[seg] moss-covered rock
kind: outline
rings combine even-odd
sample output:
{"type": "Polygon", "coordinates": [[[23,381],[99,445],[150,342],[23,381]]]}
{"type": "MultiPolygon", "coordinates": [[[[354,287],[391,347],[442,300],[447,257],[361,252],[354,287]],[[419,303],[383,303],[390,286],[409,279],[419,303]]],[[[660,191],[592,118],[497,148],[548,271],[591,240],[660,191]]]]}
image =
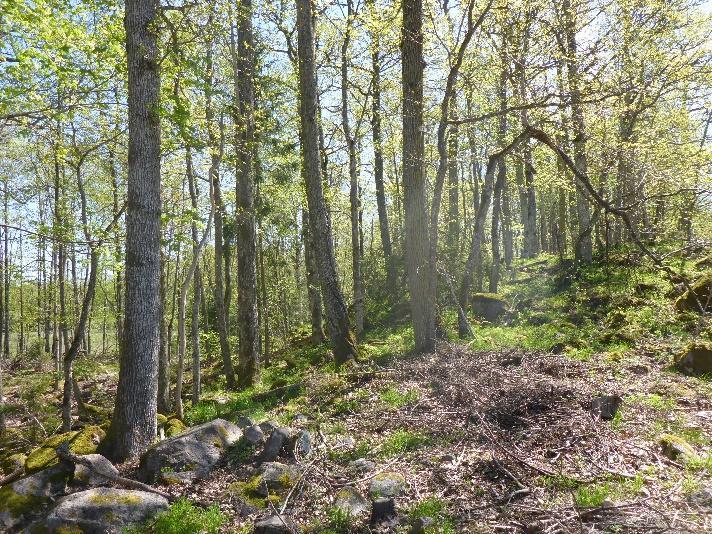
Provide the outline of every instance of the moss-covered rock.
{"type": "Polygon", "coordinates": [[[97,426],[88,426],[83,429],[53,436],[45,441],[40,447],[36,448],[28,455],[25,466],[28,473],[33,473],[54,465],[58,464],[58,459],[55,451],[58,446],[65,442],[69,442],[69,447],[70,451],[76,454],[81,455],[94,453],[99,443],[105,436],[105,431],[101,428],[97,426]]]}
{"type": "Polygon", "coordinates": [[[676,358],[676,366],[681,370],[687,373],[696,374],[712,374],[712,343],[696,342],[687,346],[676,358]]]}
{"type": "Polygon", "coordinates": [[[0,463],[0,466],[5,473],[9,474],[15,471],[19,467],[24,466],[27,458],[25,454],[19,453],[15,453],[4,457],[0,463]]]}
{"type": "Polygon", "coordinates": [[[167,437],[173,437],[178,435],[187,430],[188,427],[179,419],[175,417],[170,417],[166,422],[164,427],[165,429],[165,433],[167,437]]]}
{"type": "Polygon", "coordinates": [[[673,434],[664,434],[658,440],[661,447],[661,451],[663,455],[672,460],[684,463],[688,460],[694,458],[696,455],[694,448],[682,438],[673,434]]]}
{"type": "Polygon", "coordinates": [[[704,310],[708,310],[712,309],[712,271],[707,271],[696,281],[691,286],[683,295],[679,297],[675,303],[675,308],[679,311],[686,311],[699,312],[701,304],[704,310]]]}
{"type": "Polygon", "coordinates": [[[153,493],[129,490],[109,488],[95,488],[70,495],[61,499],[56,507],[50,512],[46,518],[37,522],[34,526],[38,531],[47,532],[71,532],[73,528],[83,532],[121,532],[124,527],[145,522],[168,508],[168,501],[163,497],[153,493]]]}
{"type": "Polygon", "coordinates": [[[400,473],[390,472],[385,472],[379,474],[372,479],[369,485],[369,495],[372,500],[385,497],[390,498],[398,497],[403,491],[405,483],[405,479],[400,473]]]}
{"type": "Polygon", "coordinates": [[[162,441],[150,448],[141,458],[138,475],[144,482],[153,483],[162,478],[162,472],[174,473],[173,480],[177,476],[186,481],[206,477],[212,469],[222,457],[228,447],[236,442],[242,436],[242,431],[235,425],[222,419],[216,419],[210,422],[188,429],[178,435],[162,441]]]}
{"type": "Polygon", "coordinates": [[[55,465],[0,488],[0,531],[5,531],[22,526],[41,514],[53,501],[56,497],[60,496],[66,492],[67,484],[71,476],[71,470],[62,465],[55,465]]]}
{"type": "Polygon", "coordinates": [[[299,476],[299,469],[295,466],[288,465],[278,462],[266,462],[261,465],[257,479],[253,481],[255,485],[255,492],[262,497],[268,497],[273,494],[282,495],[296,484],[299,476]]]}
{"type": "Polygon", "coordinates": [[[502,297],[493,293],[474,293],[471,300],[472,306],[472,310],[475,315],[493,323],[498,321],[506,312],[508,307],[508,302],[502,297]]]}

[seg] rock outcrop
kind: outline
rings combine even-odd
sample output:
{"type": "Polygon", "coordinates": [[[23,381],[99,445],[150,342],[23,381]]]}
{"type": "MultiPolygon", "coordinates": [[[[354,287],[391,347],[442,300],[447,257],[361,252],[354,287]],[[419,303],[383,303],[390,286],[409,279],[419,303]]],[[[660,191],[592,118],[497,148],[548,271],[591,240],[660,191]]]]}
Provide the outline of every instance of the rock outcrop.
{"type": "Polygon", "coordinates": [[[217,419],[189,429],[181,434],[158,443],[151,448],[141,457],[138,474],[141,480],[148,483],[154,483],[158,481],[169,483],[184,481],[190,481],[206,477],[215,466],[221,458],[226,448],[236,443],[242,435],[240,428],[233,424],[222,419],[217,419]]]}
{"type": "Polygon", "coordinates": [[[681,370],[687,373],[694,374],[712,374],[712,343],[697,342],[687,346],[676,358],[676,366],[681,370]]]}
{"type": "Polygon", "coordinates": [[[472,295],[472,310],[475,315],[492,323],[498,322],[506,313],[508,305],[507,301],[498,295],[491,293],[476,293],[472,295]]]}
{"type": "Polygon", "coordinates": [[[43,519],[38,521],[30,527],[30,531],[46,532],[59,534],[67,532],[118,533],[128,526],[143,523],[169,507],[168,501],[164,497],[148,492],[101,487],[79,492],[60,499],[56,507],[43,519]]]}

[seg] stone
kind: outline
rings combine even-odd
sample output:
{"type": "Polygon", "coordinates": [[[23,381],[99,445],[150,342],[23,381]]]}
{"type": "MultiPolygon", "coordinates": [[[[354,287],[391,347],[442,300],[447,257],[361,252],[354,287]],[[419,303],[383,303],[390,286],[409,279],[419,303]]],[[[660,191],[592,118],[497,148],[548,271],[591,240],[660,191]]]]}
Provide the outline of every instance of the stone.
{"type": "Polygon", "coordinates": [[[355,517],[368,514],[370,507],[368,500],[355,488],[351,486],[347,486],[340,489],[335,496],[334,507],[340,510],[348,516],[355,517]]]}
{"type": "Polygon", "coordinates": [[[267,438],[261,428],[257,425],[253,425],[244,429],[243,435],[241,439],[255,446],[260,446],[264,444],[267,438]]]}
{"type": "Polygon", "coordinates": [[[388,472],[384,472],[371,479],[369,486],[369,495],[373,501],[374,500],[383,497],[387,497],[391,498],[399,496],[403,490],[405,481],[403,476],[398,473],[388,472]]]}
{"type": "Polygon", "coordinates": [[[66,493],[68,483],[71,477],[72,472],[71,468],[65,464],[58,464],[30,475],[0,488],[0,531],[6,531],[23,525],[37,517],[58,497],[66,493]]]}
{"type": "Polygon", "coordinates": [[[271,462],[277,459],[285,447],[289,442],[293,435],[293,431],[286,427],[280,427],[272,431],[262,451],[258,457],[258,462],[271,462]]]}
{"type": "Polygon", "coordinates": [[[360,458],[350,462],[349,466],[357,471],[361,472],[365,472],[372,471],[377,465],[373,462],[364,458],[360,458]]]}
{"type": "Polygon", "coordinates": [[[696,342],[689,345],[680,353],[676,359],[676,366],[684,372],[691,374],[708,374],[712,373],[712,343],[696,342]]]}
{"type": "Polygon", "coordinates": [[[437,524],[435,519],[431,517],[418,517],[413,521],[409,530],[409,534],[425,534],[429,532],[434,532],[436,528],[437,524]]]}
{"type": "Polygon", "coordinates": [[[372,504],[372,508],[370,522],[373,525],[382,524],[393,524],[397,522],[397,513],[395,509],[395,503],[393,498],[386,497],[382,497],[374,500],[372,504]]]}
{"type": "Polygon", "coordinates": [[[659,443],[661,446],[661,451],[664,456],[674,461],[680,461],[684,463],[689,459],[695,457],[695,450],[683,439],[678,436],[670,434],[664,434],[659,439],[659,443]]]}
{"type": "Polygon", "coordinates": [[[472,310],[475,315],[484,319],[489,322],[494,323],[500,320],[507,310],[508,304],[506,300],[496,294],[490,293],[475,293],[472,297],[472,310]]]}
{"type": "Polygon", "coordinates": [[[65,433],[56,435],[48,439],[39,447],[31,451],[26,460],[25,467],[27,473],[32,473],[42,470],[59,463],[59,460],[56,454],[56,448],[64,442],[69,442],[69,450],[75,454],[81,455],[94,453],[101,440],[105,438],[105,432],[99,426],[87,426],[80,430],[65,433]]]}
{"type": "Polygon", "coordinates": [[[699,507],[712,511],[712,486],[708,487],[704,487],[690,495],[687,500],[692,504],[699,507]]]}
{"type": "Polygon", "coordinates": [[[675,302],[675,308],[679,311],[683,311],[700,312],[698,301],[706,311],[712,309],[712,271],[707,271],[691,285],[689,289],[682,294],[675,302]]]}
{"type": "Polygon", "coordinates": [[[60,499],[57,505],[44,519],[37,522],[29,529],[33,531],[51,532],[57,534],[67,532],[118,533],[128,526],[143,523],[168,508],[169,504],[165,498],[154,493],[102,487],[75,493],[60,499]]]}
{"type": "Polygon", "coordinates": [[[298,413],[293,416],[292,421],[295,423],[304,423],[308,422],[310,418],[306,415],[302,413],[298,413]]]}
{"type": "Polygon", "coordinates": [[[255,493],[263,497],[268,497],[271,493],[282,494],[291,488],[297,481],[299,474],[299,468],[278,462],[265,462],[260,467],[258,473],[259,480],[254,489],[255,493]]]}
{"type": "Polygon", "coordinates": [[[592,399],[590,408],[592,413],[603,420],[612,420],[615,416],[624,399],[618,395],[604,395],[592,399]]]}
{"type": "Polygon", "coordinates": [[[293,534],[298,532],[298,528],[294,522],[289,516],[283,515],[273,515],[273,516],[255,523],[254,527],[253,534],[293,534]]]}
{"type": "Polygon", "coordinates": [[[562,342],[557,342],[552,345],[549,349],[549,353],[556,355],[564,353],[566,349],[566,344],[562,342]]]}
{"type": "Polygon", "coordinates": [[[258,424],[260,427],[266,435],[270,434],[279,427],[277,424],[271,421],[266,421],[258,424]]]}
{"type": "Polygon", "coordinates": [[[226,448],[235,443],[242,436],[242,432],[236,425],[222,419],[217,419],[192,428],[181,434],[158,443],[152,447],[142,455],[139,466],[138,475],[141,480],[148,483],[154,483],[162,478],[162,473],[171,474],[175,473],[181,478],[191,480],[205,478],[221,458],[226,448]]]}
{"type": "Polygon", "coordinates": [[[237,418],[237,419],[236,423],[238,427],[244,430],[244,429],[252,426],[256,423],[250,418],[246,416],[242,415],[237,418]]]}
{"type": "Polygon", "coordinates": [[[92,466],[91,470],[87,466],[80,464],[76,464],[72,481],[83,486],[91,487],[103,485],[116,478],[120,474],[115,466],[106,458],[99,454],[89,454],[81,457],[90,462],[92,466]]]}
{"type": "Polygon", "coordinates": [[[298,459],[310,456],[312,451],[312,438],[310,432],[306,430],[301,430],[295,434],[293,438],[290,441],[290,450],[293,457],[298,459]]]}

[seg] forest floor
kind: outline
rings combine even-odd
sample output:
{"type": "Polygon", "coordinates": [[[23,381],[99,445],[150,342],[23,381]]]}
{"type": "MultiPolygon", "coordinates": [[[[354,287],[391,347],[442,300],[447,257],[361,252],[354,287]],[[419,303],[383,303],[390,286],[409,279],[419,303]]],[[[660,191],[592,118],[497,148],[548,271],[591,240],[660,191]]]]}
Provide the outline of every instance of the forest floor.
{"type": "MultiPolygon", "coordinates": [[[[712,507],[689,499],[702,488],[712,488],[712,383],[708,377],[684,376],[671,366],[673,356],[692,340],[712,340],[709,318],[675,313],[668,285],[654,272],[636,267],[637,259],[621,255],[611,268],[590,269],[573,277],[552,258],[519,264],[501,291],[513,310],[501,324],[476,323],[473,339],[442,341],[435,354],[414,356],[407,353],[413,338],[407,323],[379,324],[379,312],[369,313],[372,328],[361,344],[364,361],[346,372],[335,373],[326,347],[294,346],[276,356],[257,387],[239,394],[214,388],[187,412],[186,423],[195,424],[219,417],[234,420],[241,415],[311,431],[314,454],[301,461],[300,476],[282,501],[269,501],[258,517],[285,508],[306,532],[405,532],[418,517],[430,517],[436,522],[428,532],[712,532],[712,507]],[[366,520],[338,514],[332,503],[344,486],[354,486],[365,496],[372,480],[393,473],[403,476],[403,495],[396,500],[401,519],[399,526],[370,528],[366,520]],[[591,402],[601,395],[619,395],[623,402],[612,420],[601,420],[591,402]],[[683,461],[668,458],[660,441],[665,437],[684,441],[692,450],[683,461]],[[352,462],[360,458],[373,463],[364,470],[352,462]]],[[[232,488],[248,485],[254,469],[229,459],[209,479],[190,486],[167,486],[162,489],[206,506],[217,503],[227,519],[221,532],[250,532],[256,517],[241,517],[239,500],[232,488]]],[[[9,397],[24,408],[16,413],[14,425],[36,426],[28,414],[43,407],[45,425],[60,403],[50,384],[26,373],[11,379],[9,397]],[[29,406],[28,391],[34,389],[38,396],[29,406]]],[[[85,370],[81,385],[87,401],[99,406],[110,405],[116,369],[96,361],[85,370]]],[[[445,315],[446,328],[452,333],[455,317],[445,315]]],[[[122,467],[129,474],[133,464],[122,467]]]]}
{"type": "MultiPolygon", "coordinates": [[[[709,437],[712,433],[712,400],[709,383],[691,384],[688,378],[673,374],[658,362],[622,365],[612,370],[608,362],[582,362],[551,354],[516,350],[472,351],[463,345],[441,344],[436,355],[395,361],[390,367],[341,382],[317,377],[308,385],[304,403],[313,407],[317,425],[317,454],[305,464],[303,479],[287,505],[294,517],[318,531],[338,521],[329,512],[334,497],[344,485],[354,485],[365,495],[371,478],[383,473],[400,473],[405,479],[405,493],[398,503],[412,520],[421,515],[437,518],[441,532],[693,532],[712,528],[711,520],[686,499],[710,479],[709,437]],[[661,455],[659,435],[672,432],[694,443],[699,456],[684,466],[661,455]],[[590,412],[591,399],[601,394],[618,393],[625,399],[618,416],[608,423],[590,412]],[[374,469],[363,475],[349,463],[362,457],[375,463],[374,469]]],[[[230,505],[232,495],[224,490],[232,483],[249,480],[249,473],[225,467],[210,480],[188,490],[190,498],[206,504],[219,502],[238,528],[242,523],[230,505]]],[[[335,531],[359,532],[359,521],[353,521],[335,531]]],[[[290,424],[315,428],[313,418],[290,424]]]]}

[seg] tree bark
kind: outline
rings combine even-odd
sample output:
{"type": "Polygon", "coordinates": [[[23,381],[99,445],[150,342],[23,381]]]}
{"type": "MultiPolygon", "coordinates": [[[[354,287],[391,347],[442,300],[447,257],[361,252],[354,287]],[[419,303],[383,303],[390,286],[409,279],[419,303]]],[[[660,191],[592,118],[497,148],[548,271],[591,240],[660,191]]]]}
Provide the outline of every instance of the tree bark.
{"type": "Polygon", "coordinates": [[[415,350],[422,353],[433,352],[435,348],[435,311],[434,292],[431,287],[433,278],[430,261],[431,249],[424,168],[423,105],[423,73],[424,69],[423,46],[423,0],[402,1],[403,19],[402,35],[403,135],[403,186],[405,217],[405,255],[411,306],[411,314],[415,338],[415,350]]]}
{"type": "Polygon", "coordinates": [[[364,304],[363,283],[361,271],[362,262],[361,255],[359,217],[360,209],[358,175],[356,152],[356,140],[351,131],[349,115],[348,78],[348,50],[350,42],[352,20],[354,16],[352,0],[347,0],[347,16],[346,27],[341,49],[341,104],[342,126],[347,148],[349,164],[349,189],[351,236],[352,267],[354,317],[354,325],[356,337],[363,333],[364,313],[364,304]]]}
{"type": "Polygon", "coordinates": [[[114,460],[124,460],[142,453],[156,440],[157,383],[157,363],[160,333],[160,306],[159,289],[160,267],[160,216],[161,210],[160,187],[161,183],[160,118],[158,113],[160,93],[159,60],[156,30],[159,5],[158,0],[126,0],[124,24],[125,28],[128,71],[129,149],[128,186],[128,205],[126,221],[126,285],[124,341],[121,353],[119,379],[113,416],[107,437],[100,448],[103,454],[114,460]]]}
{"type": "Polygon", "coordinates": [[[236,218],[236,228],[239,343],[238,386],[244,388],[253,385],[259,373],[258,326],[256,260],[256,227],[254,197],[255,179],[254,153],[255,149],[254,84],[255,59],[254,55],[253,16],[252,0],[242,0],[239,6],[237,21],[238,39],[238,62],[239,76],[237,82],[238,96],[239,123],[236,144],[237,151],[236,218]]]}
{"type": "MultiPolygon", "coordinates": [[[[372,139],[374,150],[374,176],[380,235],[386,270],[386,278],[388,290],[395,290],[397,286],[397,278],[395,260],[393,256],[392,244],[387,209],[384,179],[384,166],[382,128],[381,79],[381,58],[379,32],[374,30],[371,35],[372,85],[373,94],[371,123],[372,127],[372,139]]],[[[373,4],[375,0],[367,0],[372,16],[376,16],[373,4]]]]}
{"type": "MultiPolygon", "coordinates": [[[[576,26],[576,16],[575,9],[571,4],[570,0],[563,0],[562,7],[564,22],[566,49],[567,76],[569,86],[572,126],[574,136],[573,141],[574,162],[579,173],[587,175],[586,131],[584,118],[583,107],[581,100],[579,67],[577,53],[576,26]]],[[[576,210],[579,232],[575,244],[575,255],[577,260],[589,264],[592,260],[591,216],[587,196],[583,189],[576,187],[576,210]]]]}
{"type": "Polygon", "coordinates": [[[336,364],[340,365],[357,357],[357,351],[337,273],[330,217],[324,198],[320,163],[319,142],[319,127],[317,121],[317,94],[311,0],[297,0],[298,53],[299,59],[299,83],[301,99],[301,120],[303,135],[302,153],[305,170],[310,229],[314,242],[315,257],[319,272],[323,298],[327,313],[327,326],[336,364]]]}

